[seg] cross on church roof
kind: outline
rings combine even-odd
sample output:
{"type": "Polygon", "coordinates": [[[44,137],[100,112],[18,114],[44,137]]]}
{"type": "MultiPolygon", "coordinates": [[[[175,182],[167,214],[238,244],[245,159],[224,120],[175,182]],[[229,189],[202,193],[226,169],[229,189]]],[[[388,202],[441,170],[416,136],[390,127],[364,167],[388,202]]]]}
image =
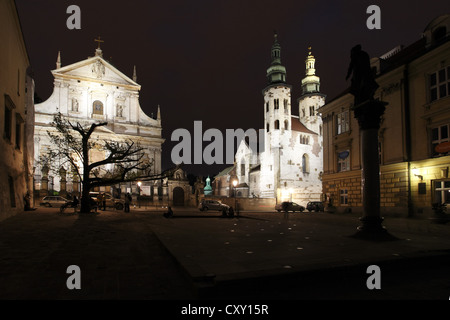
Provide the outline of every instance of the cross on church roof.
{"type": "Polygon", "coordinates": [[[100,43],[103,42],[105,42],[99,38],[101,37],[99,36],[98,35],[98,39],[94,39],[95,42],[98,42],[98,48],[96,49],[100,49],[100,43]]]}

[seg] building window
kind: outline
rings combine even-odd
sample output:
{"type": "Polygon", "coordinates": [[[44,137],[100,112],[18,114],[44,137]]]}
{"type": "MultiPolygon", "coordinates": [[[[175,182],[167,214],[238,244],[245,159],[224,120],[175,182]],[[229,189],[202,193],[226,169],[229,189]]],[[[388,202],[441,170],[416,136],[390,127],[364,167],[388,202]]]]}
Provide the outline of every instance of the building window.
{"type": "Polygon", "coordinates": [[[288,120],[285,120],[284,123],[284,129],[286,130],[290,129],[289,128],[288,120]]]}
{"type": "Polygon", "coordinates": [[[302,157],[302,169],[303,173],[308,173],[310,172],[309,163],[309,158],[307,154],[304,154],[302,157]]]}
{"type": "Polygon", "coordinates": [[[274,107],[275,111],[277,109],[279,109],[279,99],[274,99],[274,107]]]}
{"type": "Polygon", "coordinates": [[[288,111],[288,100],[286,99],[284,99],[284,109],[287,114],[288,111]]]}
{"type": "Polygon", "coordinates": [[[350,111],[346,110],[337,115],[337,134],[340,134],[349,131],[349,112],[350,111]]]}
{"type": "Polygon", "coordinates": [[[274,123],[274,129],[277,130],[278,130],[280,126],[279,121],[280,120],[276,120],[274,123]]]}
{"type": "Polygon", "coordinates": [[[270,128],[269,124],[268,122],[266,125],[266,129],[268,133],[270,128]]]}
{"type": "Polygon", "coordinates": [[[14,180],[12,176],[8,176],[9,191],[10,195],[10,203],[12,208],[15,208],[16,206],[14,184],[14,180]]]}
{"type": "Polygon", "coordinates": [[[266,112],[269,112],[269,102],[267,102],[266,105],[266,112]]]}
{"type": "Polygon", "coordinates": [[[449,126],[450,125],[447,124],[432,128],[431,133],[432,151],[431,149],[432,156],[436,156],[446,154],[449,152],[445,149],[441,151],[438,146],[439,144],[450,141],[449,136],[449,126]]]}
{"type": "Polygon", "coordinates": [[[340,204],[343,205],[347,205],[348,203],[348,190],[346,189],[341,189],[340,192],[340,204]]]}
{"type": "Polygon", "coordinates": [[[309,108],[310,112],[310,116],[314,116],[315,114],[314,106],[310,106],[309,108]]]}
{"type": "Polygon", "coordinates": [[[241,167],[241,173],[240,171],[241,176],[245,175],[245,163],[240,165],[241,167]]]}
{"type": "Polygon", "coordinates": [[[305,110],[306,109],[302,108],[302,116],[304,119],[305,115],[305,110]]]}
{"type": "Polygon", "coordinates": [[[319,135],[322,136],[322,125],[320,125],[319,128],[319,135]]]}
{"type": "Polygon", "coordinates": [[[300,143],[302,144],[309,145],[309,136],[300,135],[300,143]]]}
{"type": "Polygon", "coordinates": [[[103,103],[101,101],[97,100],[93,102],[93,114],[102,115],[103,115],[103,103]]]}
{"type": "Polygon", "coordinates": [[[434,198],[433,202],[442,204],[445,203],[450,203],[450,181],[448,180],[446,181],[435,181],[434,184],[434,190],[435,190],[434,194],[434,198]]]}
{"type": "Polygon", "coordinates": [[[16,117],[15,138],[15,144],[16,148],[20,150],[21,148],[22,130],[22,125],[23,121],[21,116],[19,115],[21,114],[16,113],[16,117]]]}
{"type": "Polygon", "coordinates": [[[343,151],[338,153],[337,170],[339,172],[349,171],[350,169],[350,162],[349,151],[347,150],[343,151]]]}
{"type": "Polygon", "coordinates": [[[11,141],[12,129],[12,110],[15,109],[15,106],[9,95],[5,95],[5,102],[4,123],[4,138],[9,141],[11,141]]]}
{"type": "Polygon", "coordinates": [[[450,66],[449,66],[429,75],[430,102],[443,98],[449,95],[450,87],[450,66]]]}

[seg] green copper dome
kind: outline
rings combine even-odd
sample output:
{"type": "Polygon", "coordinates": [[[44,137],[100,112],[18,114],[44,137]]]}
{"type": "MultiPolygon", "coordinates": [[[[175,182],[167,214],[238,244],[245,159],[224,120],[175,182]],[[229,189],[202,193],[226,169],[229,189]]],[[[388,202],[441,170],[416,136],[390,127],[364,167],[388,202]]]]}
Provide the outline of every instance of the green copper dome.
{"type": "Polygon", "coordinates": [[[277,40],[277,35],[275,32],[274,39],[274,44],[272,45],[271,54],[272,61],[270,66],[267,70],[267,75],[268,83],[271,84],[282,83],[286,83],[286,69],[281,63],[281,47],[277,40]]]}

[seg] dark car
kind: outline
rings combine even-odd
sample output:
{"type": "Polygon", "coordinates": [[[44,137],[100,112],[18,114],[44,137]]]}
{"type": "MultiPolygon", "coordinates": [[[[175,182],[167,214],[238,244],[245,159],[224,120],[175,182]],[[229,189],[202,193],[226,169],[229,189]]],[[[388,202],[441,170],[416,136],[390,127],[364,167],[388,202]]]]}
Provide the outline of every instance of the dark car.
{"type": "Polygon", "coordinates": [[[214,210],[219,211],[223,211],[223,209],[229,210],[230,207],[228,205],[224,204],[220,201],[216,200],[209,200],[203,199],[200,204],[199,206],[199,210],[201,211],[214,210]]]}
{"type": "Polygon", "coordinates": [[[279,212],[283,211],[288,212],[288,211],[297,212],[295,211],[303,212],[305,209],[305,207],[298,204],[294,202],[284,202],[280,203],[275,206],[275,210],[276,210],[279,212]]]}
{"type": "Polygon", "coordinates": [[[319,211],[322,212],[324,211],[324,207],[323,202],[319,201],[311,201],[313,202],[308,202],[307,205],[306,209],[310,212],[312,211],[319,212],[319,211]]]}

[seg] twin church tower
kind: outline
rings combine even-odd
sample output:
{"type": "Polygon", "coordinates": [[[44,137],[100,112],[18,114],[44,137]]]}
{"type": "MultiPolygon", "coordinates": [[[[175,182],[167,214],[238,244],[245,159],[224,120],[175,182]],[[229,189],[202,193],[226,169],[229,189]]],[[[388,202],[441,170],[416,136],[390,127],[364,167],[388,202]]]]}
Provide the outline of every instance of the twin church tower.
{"type": "Polygon", "coordinates": [[[287,83],[286,69],[281,62],[281,47],[276,33],[271,51],[271,63],[267,71],[268,85],[263,89],[264,103],[264,113],[265,145],[264,151],[260,152],[251,149],[249,145],[243,140],[236,153],[236,172],[240,184],[247,184],[249,189],[249,196],[256,196],[266,198],[276,197],[278,201],[292,201],[305,205],[309,201],[319,200],[322,192],[323,154],[322,119],[316,110],[325,104],[325,95],[320,92],[320,79],[315,73],[315,60],[310,47],[306,62],[306,76],[301,80],[302,95],[297,99],[298,111],[298,116],[291,114],[291,92],[292,86],[287,83]]]}

